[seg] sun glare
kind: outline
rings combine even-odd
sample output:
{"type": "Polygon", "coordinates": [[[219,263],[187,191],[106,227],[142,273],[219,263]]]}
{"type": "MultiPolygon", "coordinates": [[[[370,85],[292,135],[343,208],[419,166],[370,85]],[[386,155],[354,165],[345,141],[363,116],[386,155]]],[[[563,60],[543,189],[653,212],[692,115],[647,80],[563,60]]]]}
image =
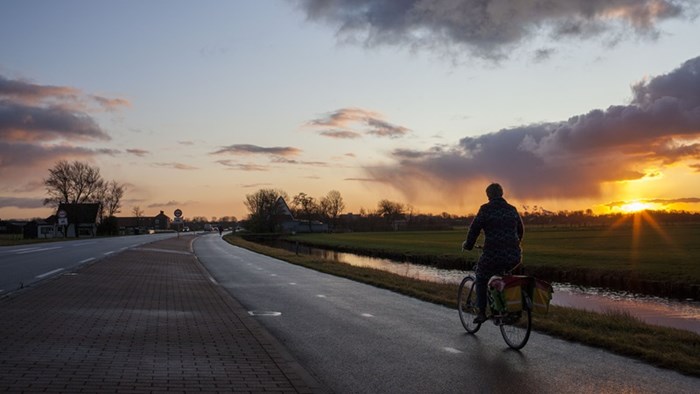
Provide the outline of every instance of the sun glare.
{"type": "Polygon", "coordinates": [[[620,206],[620,210],[623,212],[628,213],[633,213],[651,209],[653,208],[652,204],[641,202],[630,202],[620,206]]]}

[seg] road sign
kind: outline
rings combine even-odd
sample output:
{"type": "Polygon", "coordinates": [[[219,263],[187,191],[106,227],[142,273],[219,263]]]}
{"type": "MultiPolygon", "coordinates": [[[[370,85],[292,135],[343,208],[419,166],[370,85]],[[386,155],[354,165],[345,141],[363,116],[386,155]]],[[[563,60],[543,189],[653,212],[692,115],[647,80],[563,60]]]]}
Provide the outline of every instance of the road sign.
{"type": "Polygon", "coordinates": [[[182,215],[182,211],[180,209],[176,209],[174,212],[175,217],[180,218],[182,215]]]}
{"type": "Polygon", "coordinates": [[[58,225],[63,226],[67,226],[68,224],[68,219],[64,217],[59,217],[58,220],[58,225]]]}
{"type": "Polygon", "coordinates": [[[67,212],[65,210],[62,210],[58,211],[58,217],[61,218],[66,218],[67,216],[67,212]]]}
{"type": "Polygon", "coordinates": [[[174,218],[173,222],[178,224],[183,223],[183,222],[182,218],[178,217],[174,218]]]}

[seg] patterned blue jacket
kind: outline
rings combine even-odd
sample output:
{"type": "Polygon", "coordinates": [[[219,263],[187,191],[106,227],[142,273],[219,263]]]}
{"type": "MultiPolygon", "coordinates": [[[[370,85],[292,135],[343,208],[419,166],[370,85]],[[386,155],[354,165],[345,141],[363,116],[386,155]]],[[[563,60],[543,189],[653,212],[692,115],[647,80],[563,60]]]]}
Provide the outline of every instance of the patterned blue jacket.
{"type": "Polygon", "coordinates": [[[502,198],[495,198],[480,207],[479,211],[470,226],[465,243],[465,248],[471,251],[482,229],[484,231],[485,237],[482,254],[480,258],[480,265],[484,263],[489,265],[510,266],[520,263],[521,255],[521,242],[524,231],[522,220],[515,207],[509,204],[502,198]]]}

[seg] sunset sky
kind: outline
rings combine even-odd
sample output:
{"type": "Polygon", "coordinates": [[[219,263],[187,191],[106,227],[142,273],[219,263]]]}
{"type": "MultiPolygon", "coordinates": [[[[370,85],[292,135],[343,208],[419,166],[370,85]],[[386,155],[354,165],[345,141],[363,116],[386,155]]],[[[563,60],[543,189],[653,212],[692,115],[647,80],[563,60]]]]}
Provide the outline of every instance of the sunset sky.
{"type": "Polygon", "coordinates": [[[551,211],[589,209],[602,213],[638,207],[700,211],[700,3],[694,0],[524,1],[439,0],[101,1],[6,0],[1,5],[0,24],[0,219],[46,217],[55,212],[43,205],[47,172],[60,159],[85,161],[100,168],[103,178],[128,185],[120,216],[130,216],[137,205],[149,216],[179,208],[188,216],[247,216],[244,197],[264,187],[285,190],[292,197],[301,191],[318,199],[334,189],[342,194],[349,212],[375,208],[381,198],[412,205],[418,213],[473,214],[485,200],[484,187],[493,180],[503,185],[507,199],[521,210],[536,205],[551,211]]]}

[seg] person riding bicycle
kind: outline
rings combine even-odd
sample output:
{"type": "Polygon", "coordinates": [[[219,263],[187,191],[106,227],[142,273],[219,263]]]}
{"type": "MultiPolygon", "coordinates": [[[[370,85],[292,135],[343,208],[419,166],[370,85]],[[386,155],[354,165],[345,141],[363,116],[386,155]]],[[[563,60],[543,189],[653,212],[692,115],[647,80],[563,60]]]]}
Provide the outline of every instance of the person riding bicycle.
{"type": "Polygon", "coordinates": [[[472,250],[482,229],[485,236],[483,251],[475,268],[476,278],[475,282],[479,314],[474,320],[475,324],[483,323],[487,318],[485,313],[487,300],[487,283],[492,276],[511,269],[520,263],[522,255],[521,246],[524,230],[522,220],[516,208],[509,204],[503,197],[503,188],[497,183],[492,183],[485,189],[489,202],[482,205],[470,226],[465,240],[462,245],[463,249],[472,250]]]}

